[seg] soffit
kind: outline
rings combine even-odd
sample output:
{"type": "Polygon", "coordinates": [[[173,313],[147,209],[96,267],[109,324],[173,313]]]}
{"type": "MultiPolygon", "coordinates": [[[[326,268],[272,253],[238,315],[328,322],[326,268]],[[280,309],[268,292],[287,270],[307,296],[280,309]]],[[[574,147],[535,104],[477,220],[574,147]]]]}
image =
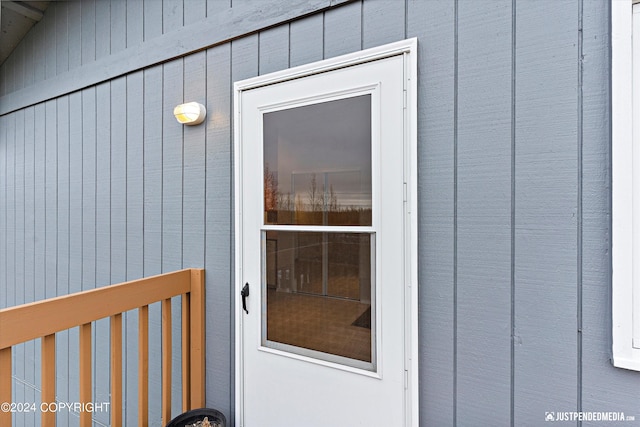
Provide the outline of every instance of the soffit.
{"type": "Polygon", "coordinates": [[[0,66],[9,57],[11,53],[19,44],[33,26],[42,19],[44,10],[48,7],[50,1],[22,1],[0,0],[0,66]]]}

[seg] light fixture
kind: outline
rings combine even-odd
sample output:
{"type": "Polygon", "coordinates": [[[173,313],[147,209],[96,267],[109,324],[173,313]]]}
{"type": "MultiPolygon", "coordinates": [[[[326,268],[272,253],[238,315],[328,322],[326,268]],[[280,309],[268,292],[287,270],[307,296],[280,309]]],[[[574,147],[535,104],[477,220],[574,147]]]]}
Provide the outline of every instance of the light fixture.
{"type": "Polygon", "coordinates": [[[179,105],[174,108],[174,115],[179,123],[189,125],[195,125],[199,124],[203,122],[206,115],[206,110],[205,106],[199,103],[195,102],[191,102],[179,105]]]}

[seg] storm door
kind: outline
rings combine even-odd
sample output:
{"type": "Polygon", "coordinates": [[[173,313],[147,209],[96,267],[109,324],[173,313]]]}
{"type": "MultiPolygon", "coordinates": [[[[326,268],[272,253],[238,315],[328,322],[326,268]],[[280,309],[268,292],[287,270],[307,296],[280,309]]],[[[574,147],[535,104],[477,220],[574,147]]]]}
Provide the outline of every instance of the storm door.
{"type": "Polygon", "coordinates": [[[236,163],[238,296],[239,326],[238,425],[250,427],[349,425],[404,425],[407,415],[406,275],[405,84],[406,56],[399,54],[374,61],[240,91],[235,101],[239,104],[236,163]]]}

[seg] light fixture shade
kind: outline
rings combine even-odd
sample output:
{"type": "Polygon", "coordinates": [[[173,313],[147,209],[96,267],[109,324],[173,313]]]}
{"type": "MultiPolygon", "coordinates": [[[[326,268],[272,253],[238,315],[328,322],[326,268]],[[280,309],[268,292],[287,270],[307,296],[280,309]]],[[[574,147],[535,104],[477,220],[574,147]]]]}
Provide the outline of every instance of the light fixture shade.
{"type": "Polygon", "coordinates": [[[206,114],[206,109],[203,105],[196,102],[190,102],[183,104],[179,105],[174,108],[174,115],[179,123],[189,125],[196,125],[201,123],[204,121],[206,114]]]}

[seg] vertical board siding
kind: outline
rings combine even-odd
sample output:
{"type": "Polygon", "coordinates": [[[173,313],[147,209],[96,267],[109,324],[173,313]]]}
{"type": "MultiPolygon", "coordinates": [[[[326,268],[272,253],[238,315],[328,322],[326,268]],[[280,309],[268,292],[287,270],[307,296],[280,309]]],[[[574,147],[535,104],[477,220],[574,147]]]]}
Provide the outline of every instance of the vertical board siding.
{"type": "Polygon", "coordinates": [[[16,294],[18,290],[15,284],[15,262],[16,258],[15,243],[16,239],[15,226],[15,200],[16,196],[15,179],[15,157],[16,145],[15,138],[16,114],[11,114],[6,122],[6,191],[6,215],[5,219],[6,223],[6,282],[13,284],[7,289],[6,298],[6,306],[12,306],[16,304],[16,294]]]}
{"type": "MultiPolygon", "coordinates": [[[[111,230],[112,226],[111,213],[111,143],[111,111],[111,82],[107,82],[96,87],[96,221],[96,256],[95,260],[96,272],[94,287],[104,286],[111,283],[111,230]]],[[[92,397],[97,401],[108,401],[109,397],[110,376],[109,365],[109,340],[110,328],[109,319],[101,319],[95,323],[92,335],[93,368],[93,384],[92,397]]],[[[94,415],[101,422],[108,425],[109,415],[101,412],[94,415]]]]}
{"type": "Polygon", "coordinates": [[[14,58],[11,58],[13,72],[11,73],[12,77],[13,86],[14,90],[23,86],[25,61],[25,52],[23,48],[14,54],[14,58]]]}
{"type": "MultiPolygon", "coordinates": [[[[127,137],[127,127],[129,119],[129,112],[127,108],[127,77],[121,77],[111,82],[111,185],[111,250],[110,283],[119,283],[127,280],[127,196],[128,168],[127,149],[129,141],[127,137]]],[[[122,369],[123,375],[128,373],[126,362],[127,358],[126,353],[127,347],[123,344],[123,364],[122,369]]],[[[134,386],[137,381],[123,381],[122,393],[130,386],[134,386]]],[[[126,327],[129,313],[125,313],[123,323],[126,327]]],[[[124,418],[127,414],[127,407],[122,412],[124,418]]],[[[127,338],[128,329],[123,334],[123,339],[127,338]]],[[[134,372],[132,380],[137,377],[134,372]]],[[[135,328],[130,333],[135,333],[135,328]]]]}
{"type": "MultiPolygon", "coordinates": [[[[44,25],[44,68],[45,66],[44,77],[46,79],[54,78],[57,73],[57,52],[58,48],[56,45],[56,27],[57,3],[55,3],[52,8],[40,22],[39,25],[44,25]]],[[[66,47],[61,45],[60,49],[64,49],[66,47]]]]}
{"type": "Polygon", "coordinates": [[[25,266],[24,262],[25,258],[25,131],[24,124],[25,110],[15,112],[15,159],[14,163],[15,207],[15,268],[16,304],[23,304],[25,301],[25,280],[24,278],[25,266]]]}
{"type": "Polygon", "coordinates": [[[324,14],[316,14],[290,23],[289,30],[289,58],[290,66],[293,67],[304,64],[321,60],[323,57],[324,14]]]}
{"type": "Polygon", "coordinates": [[[233,0],[206,0],[207,16],[213,16],[220,13],[224,10],[226,10],[232,7],[233,0]]]}
{"type": "MultiPolygon", "coordinates": [[[[127,76],[126,85],[127,116],[138,118],[127,120],[126,174],[126,280],[133,280],[144,276],[144,135],[142,118],[144,117],[144,74],[142,71],[127,76]]],[[[124,418],[123,425],[136,425],[138,417],[138,388],[135,379],[138,375],[137,363],[138,359],[138,311],[134,310],[125,314],[124,340],[126,344],[126,349],[124,357],[123,406],[124,418]]]]}
{"type": "Polygon", "coordinates": [[[112,34],[111,21],[111,4],[110,0],[95,0],[95,29],[96,37],[94,38],[95,42],[95,59],[97,60],[111,54],[111,38],[112,34]]]}
{"type": "Polygon", "coordinates": [[[183,18],[185,25],[203,20],[207,17],[207,0],[189,0],[184,3],[183,18]]]}
{"type": "Polygon", "coordinates": [[[82,290],[82,249],[83,197],[83,131],[82,127],[83,121],[78,119],[82,116],[82,92],[77,92],[69,95],[69,140],[68,144],[69,156],[69,214],[68,218],[69,236],[69,255],[68,276],[69,292],[74,293],[82,290]]]}
{"type": "Polygon", "coordinates": [[[409,37],[418,37],[418,136],[418,197],[419,201],[418,238],[419,315],[420,321],[419,335],[421,356],[419,384],[420,400],[420,425],[450,426],[455,424],[454,355],[453,229],[454,200],[453,195],[453,167],[454,85],[455,11],[453,2],[444,0],[421,3],[409,2],[407,29],[409,37]],[[437,39],[437,44],[428,42],[437,39]]]}
{"type": "Polygon", "coordinates": [[[324,45],[323,58],[328,58],[356,51],[362,48],[362,1],[356,1],[334,10],[330,10],[324,13],[324,45]]]}
{"type": "Polygon", "coordinates": [[[162,22],[163,26],[163,34],[177,29],[183,26],[184,22],[183,17],[184,4],[184,0],[162,0],[162,6],[163,18],[162,22]]]}
{"type": "MultiPolygon", "coordinates": [[[[25,110],[15,112],[15,168],[14,168],[15,180],[15,277],[14,281],[16,289],[15,300],[16,304],[25,304],[25,197],[25,110]]],[[[13,348],[14,356],[14,372],[17,378],[14,384],[19,387],[16,390],[16,398],[24,400],[28,391],[24,383],[18,380],[26,377],[27,372],[31,367],[27,360],[27,346],[23,343],[13,348]]],[[[25,416],[21,414],[21,417],[24,421],[25,416]]]]}
{"type": "Polygon", "coordinates": [[[56,66],[55,75],[61,74],[69,70],[69,51],[68,28],[68,2],[56,2],[52,5],[56,10],[55,33],[56,57],[56,66]]]}
{"type": "Polygon", "coordinates": [[[264,74],[285,69],[289,67],[289,25],[284,25],[264,31],[259,34],[259,73],[264,74]]]}
{"type": "Polygon", "coordinates": [[[111,34],[110,53],[116,53],[124,50],[127,46],[127,0],[111,0],[111,12],[110,16],[111,20],[110,24],[111,30],[111,34]]]}
{"type": "MultiPolygon", "coordinates": [[[[144,249],[143,272],[146,277],[162,273],[162,224],[163,140],[162,133],[163,123],[162,102],[163,66],[157,66],[144,71],[143,92],[144,102],[143,131],[144,143],[143,147],[144,189],[143,223],[144,231],[144,249]]],[[[161,354],[160,330],[160,308],[158,304],[154,304],[149,307],[149,372],[160,372],[161,362],[159,355],[161,354]]],[[[159,375],[151,375],[148,382],[149,397],[148,418],[151,423],[160,423],[161,380],[159,375]]]]}
{"type": "MultiPolygon", "coordinates": [[[[183,224],[182,236],[183,240],[182,253],[182,263],[184,268],[198,268],[204,266],[205,256],[205,203],[206,157],[206,126],[188,126],[183,128],[183,189],[182,202],[183,216],[182,220],[183,224]]],[[[183,98],[185,102],[196,102],[207,105],[206,92],[206,51],[188,56],[184,60],[184,94],[183,98]]]]}
{"type": "Polygon", "coordinates": [[[35,291],[34,300],[39,300],[44,299],[46,294],[45,269],[45,173],[45,130],[43,125],[45,122],[45,111],[44,104],[35,105],[35,127],[34,131],[35,137],[35,164],[34,168],[35,188],[35,205],[34,209],[35,213],[35,231],[34,235],[35,243],[34,269],[35,273],[34,282],[35,291]]]}
{"type": "Polygon", "coordinates": [[[34,223],[35,204],[34,195],[35,187],[34,176],[35,178],[34,163],[35,154],[34,149],[34,108],[25,108],[24,123],[24,130],[25,134],[24,145],[24,174],[25,226],[24,230],[25,234],[25,246],[24,263],[25,269],[24,273],[25,303],[33,302],[35,298],[34,267],[35,263],[34,255],[35,245],[35,221],[34,223]]]}
{"type": "Polygon", "coordinates": [[[129,47],[140,45],[144,40],[149,40],[227,10],[231,7],[231,0],[156,0],[149,2],[126,0],[69,0],[49,3],[41,21],[35,23],[32,33],[39,32],[37,51],[34,51],[35,38],[30,34],[18,45],[13,54],[5,63],[0,65],[0,96],[56,76],[83,65],[89,64],[102,57],[120,52],[129,47]],[[39,61],[42,67],[38,72],[33,65],[39,61]],[[44,64],[45,52],[47,60],[44,64]]]}
{"type": "MultiPolygon", "coordinates": [[[[69,97],[65,96],[58,99],[56,104],[57,116],[57,169],[58,173],[57,192],[57,228],[56,232],[57,238],[57,276],[56,281],[58,295],[69,294],[69,184],[69,121],[70,117],[69,110],[69,97]]],[[[57,379],[56,386],[56,398],[62,401],[69,400],[68,392],[69,388],[69,331],[64,331],[57,334],[55,342],[56,348],[56,375],[57,379]]],[[[66,410],[56,414],[56,420],[61,425],[69,424],[69,414],[66,410]]]]}
{"type": "Polygon", "coordinates": [[[578,23],[577,9],[574,2],[558,2],[551,16],[531,3],[517,3],[516,59],[515,85],[516,89],[515,146],[515,309],[515,377],[514,400],[516,425],[532,425],[541,423],[545,411],[577,410],[577,261],[577,150],[578,133],[576,82],[578,64],[577,51],[578,23]],[[544,33],[535,30],[545,26],[544,33]]]}
{"type": "MultiPolygon", "coordinates": [[[[34,275],[35,257],[35,221],[34,178],[35,174],[34,167],[34,108],[26,108],[24,118],[25,140],[24,178],[25,186],[25,254],[24,261],[25,269],[24,273],[25,303],[35,301],[35,279],[34,275]]],[[[34,402],[35,378],[35,352],[34,341],[25,344],[25,375],[23,379],[25,383],[25,402],[34,402]]],[[[24,414],[24,425],[35,425],[35,413],[24,414]]]]}
{"type": "Polygon", "coordinates": [[[72,70],[81,66],[82,62],[82,3],[79,1],[68,1],[67,3],[68,7],[67,12],[68,17],[67,22],[68,50],[68,69],[72,70]]]}
{"type": "MultiPolygon", "coordinates": [[[[480,7],[472,0],[361,0],[271,28],[0,117],[0,308],[186,267],[205,267],[207,317],[206,406],[220,409],[234,425],[234,354],[232,86],[232,82],[409,37],[418,37],[418,226],[420,374],[420,425],[540,425],[546,411],[619,411],[640,415],[638,373],[613,368],[610,363],[610,262],[609,7],[606,3],[577,0],[554,2],[552,15],[543,2],[492,1],[480,7]],[[202,102],[209,110],[204,126],[178,126],[171,112],[178,103],[202,102]]],[[[228,12],[231,0],[73,1],[53,4],[1,70],[0,94],[39,82],[213,15],[228,12]]],[[[124,315],[124,425],[137,423],[137,312],[124,315]]],[[[39,341],[17,347],[14,356],[16,398],[39,402],[39,341]]],[[[57,339],[59,400],[77,401],[76,330],[57,339]]],[[[109,399],[108,322],[99,322],[94,333],[94,401],[109,399]]],[[[150,372],[160,372],[160,310],[157,304],[150,306],[150,372]]],[[[174,321],[172,416],[180,412],[179,321],[174,321]]],[[[149,380],[149,424],[159,426],[161,378],[153,375],[149,380]]],[[[25,414],[15,422],[26,425],[39,424],[36,416],[25,414]]],[[[73,414],[57,415],[60,425],[76,422],[73,414]]],[[[94,419],[107,426],[109,413],[97,413],[94,419]]],[[[180,301],[175,301],[172,317],[180,320],[180,301]]]]}
{"type": "Polygon", "coordinates": [[[143,93],[144,105],[143,109],[144,113],[143,119],[144,131],[143,135],[144,141],[143,165],[144,173],[144,275],[160,274],[162,270],[161,264],[162,254],[162,168],[162,93],[159,89],[162,85],[163,71],[161,65],[144,71],[143,93]]]}
{"type": "Polygon", "coordinates": [[[206,338],[208,345],[206,368],[206,406],[217,408],[227,415],[228,421],[233,425],[233,393],[232,388],[234,383],[233,354],[233,346],[219,346],[210,344],[220,342],[233,343],[233,305],[235,301],[233,297],[231,268],[233,256],[232,247],[232,180],[232,153],[231,124],[233,118],[231,95],[231,44],[226,44],[206,50],[206,104],[208,109],[206,134],[205,219],[205,261],[206,299],[207,315],[205,321],[206,338]],[[219,387],[211,387],[216,383],[219,387]]]}
{"type": "MultiPolygon", "coordinates": [[[[182,269],[183,213],[183,126],[178,125],[173,115],[173,108],[183,102],[183,85],[184,79],[183,58],[163,65],[163,139],[162,154],[163,162],[162,185],[162,240],[167,243],[162,245],[162,271],[167,272],[182,269]]],[[[179,321],[174,321],[172,325],[172,336],[177,337],[172,340],[172,415],[180,414],[181,402],[180,393],[181,389],[180,368],[181,353],[180,348],[181,341],[177,339],[180,335],[179,321]]],[[[173,299],[171,305],[172,319],[181,319],[181,308],[180,301],[173,299]]]]}
{"type": "Polygon", "coordinates": [[[396,0],[378,0],[374,1],[362,1],[362,48],[364,49],[404,39],[405,37],[405,8],[406,2],[399,2],[396,0]]]}
{"type": "Polygon", "coordinates": [[[24,78],[23,82],[25,87],[26,87],[34,83],[34,69],[33,64],[35,64],[34,51],[34,38],[35,30],[28,33],[23,40],[20,48],[24,50],[24,57],[25,65],[23,68],[24,78]]]}
{"type": "Polygon", "coordinates": [[[143,2],[137,1],[127,1],[126,6],[126,47],[132,47],[141,44],[144,39],[144,27],[143,23],[144,19],[144,6],[143,2]]]}
{"type": "Polygon", "coordinates": [[[97,211],[96,192],[97,177],[96,172],[97,158],[96,139],[97,135],[96,104],[96,88],[90,88],[82,91],[82,179],[83,183],[82,190],[82,290],[95,288],[96,274],[96,229],[97,211]]]}
{"type": "Polygon", "coordinates": [[[57,145],[57,121],[56,100],[45,102],[45,164],[44,162],[45,176],[44,187],[45,191],[44,204],[45,230],[44,234],[45,248],[45,298],[51,298],[57,296],[57,236],[57,174],[58,170],[57,145]]]}
{"type": "Polygon", "coordinates": [[[183,229],[182,225],[183,159],[183,126],[176,126],[176,121],[173,115],[173,108],[183,102],[183,59],[164,64],[163,69],[163,84],[162,89],[163,101],[162,167],[162,241],[169,243],[162,246],[162,269],[164,273],[182,268],[182,235],[183,229]]]}
{"type": "Polygon", "coordinates": [[[150,40],[155,37],[162,35],[163,31],[163,15],[162,0],[158,0],[157,2],[143,2],[144,8],[143,12],[144,16],[144,26],[143,24],[144,32],[144,41],[150,40]]]}
{"type": "Polygon", "coordinates": [[[111,146],[110,179],[111,198],[110,215],[111,225],[110,236],[111,246],[110,269],[110,283],[118,283],[126,281],[127,257],[127,183],[128,179],[127,172],[127,124],[128,120],[127,101],[127,80],[125,76],[111,82],[111,146]]]}
{"type": "Polygon", "coordinates": [[[509,425],[511,420],[511,159],[511,0],[494,1],[479,9],[474,2],[460,0],[458,6],[457,165],[457,306],[457,351],[456,355],[457,375],[457,422],[461,425],[509,425]]]}
{"type": "Polygon", "coordinates": [[[32,29],[33,37],[33,82],[41,81],[45,79],[45,27],[42,21],[32,29]]]}
{"type": "MultiPolygon", "coordinates": [[[[68,276],[70,293],[82,291],[83,277],[83,226],[84,222],[83,215],[83,187],[85,183],[83,179],[83,120],[79,119],[83,116],[82,101],[82,92],[77,92],[69,95],[69,272],[68,276]]],[[[69,351],[67,380],[68,390],[68,398],[70,402],[80,401],[79,390],[79,374],[76,356],[79,346],[79,337],[78,328],[68,330],[68,347],[69,351]]],[[[76,414],[70,414],[69,419],[74,420],[76,414]]]]}
{"type": "MultiPolygon", "coordinates": [[[[34,206],[34,241],[35,245],[34,254],[34,301],[43,300],[46,296],[46,268],[45,260],[46,256],[45,237],[46,226],[45,217],[45,199],[46,195],[45,186],[45,149],[46,145],[45,128],[45,119],[46,113],[44,104],[39,104],[34,107],[34,206]]],[[[40,371],[41,361],[40,343],[37,339],[34,343],[34,362],[33,366],[34,372],[34,389],[38,390],[41,383],[41,375],[40,371]]],[[[39,399],[40,393],[36,391],[35,393],[34,400],[39,399]]]]}
{"type": "Polygon", "coordinates": [[[96,0],[83,0],[81,4],[81,57],[82,65],[92,63],[96,58],[96,0]]]}

